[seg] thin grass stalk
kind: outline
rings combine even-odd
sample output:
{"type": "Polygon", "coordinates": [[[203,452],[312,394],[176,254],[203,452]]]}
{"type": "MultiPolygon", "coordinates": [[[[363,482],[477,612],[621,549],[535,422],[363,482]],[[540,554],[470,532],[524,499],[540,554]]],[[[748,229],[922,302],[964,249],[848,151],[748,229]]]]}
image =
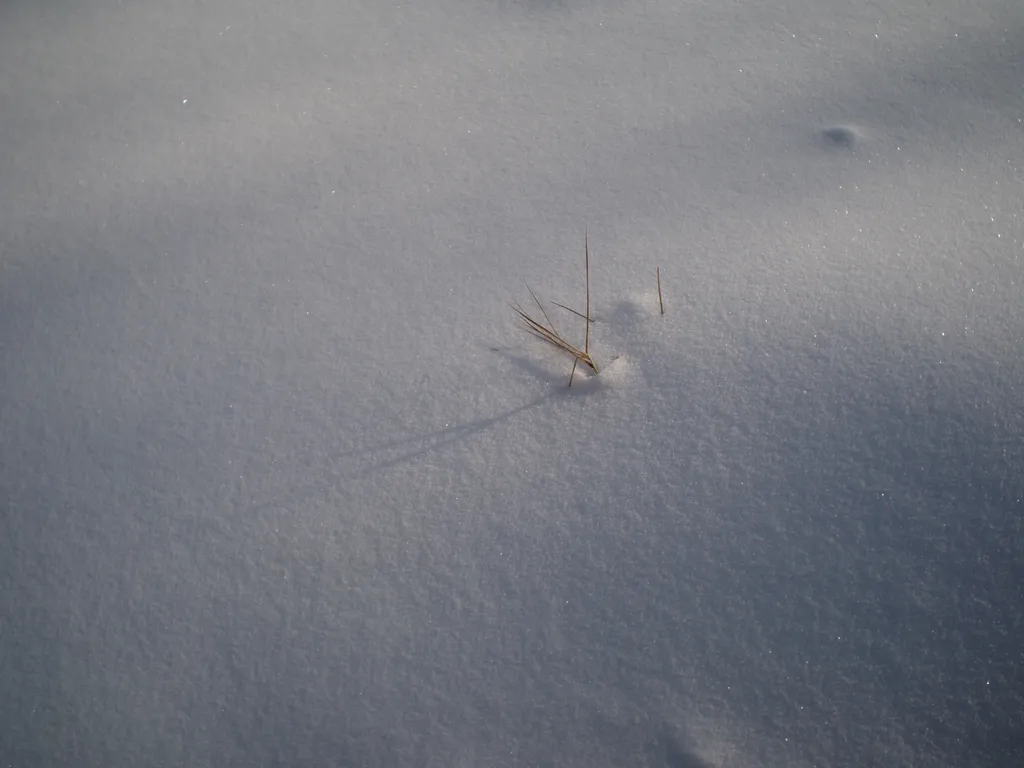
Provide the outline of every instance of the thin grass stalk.
{"type": "Polygon", "coordinates": [[[660,265],[656,269],[657,283],[659,300],[660,314],[664,315],[665,313],[662,296],[662,293],[660,277],[660,265]]]}
{"type": "Polygon", "coordinates": [[[585,228],[585,279],[586,301],[585,316],[585,341],[584,352],[589,355],[590,321],[590,303],[589,280],[589,256],[588,233],[585,228]]]}
{"type": "MultiPolygon", "coordinates": [[[[587,319],[586,315],[578,311],[560,303],[552,301],[551,303],[558,307],[563,309],[573,314],[582,319],[587,319]]],[[[590,317],[591,322],[594,320],[590,317]]]]}

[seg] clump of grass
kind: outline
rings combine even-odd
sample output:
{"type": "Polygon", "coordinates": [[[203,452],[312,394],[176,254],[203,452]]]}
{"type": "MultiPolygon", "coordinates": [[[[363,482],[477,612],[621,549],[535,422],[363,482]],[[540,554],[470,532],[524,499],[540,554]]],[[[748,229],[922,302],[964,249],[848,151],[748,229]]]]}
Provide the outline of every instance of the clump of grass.
{"type": "Polygon", "coordinates": [[[543,305],[534,292],[527,286],[531,296],[540,311],[543,322],[525,311],[517,301],[510,306],[524,322],[526,330],[554,348],[573,357],[573,364],[568,384],[571,387],[577,367],[581,364],[592,370],[595,374],[599,372],[596,364],[589,352],[591,314],[590,309],[589,276],[589,252],[588,237],[585,232],[585,315],[561,304],[555,305],[585,319],[585,339],[582,349],[568,341],[555,327],[543,305]]]}

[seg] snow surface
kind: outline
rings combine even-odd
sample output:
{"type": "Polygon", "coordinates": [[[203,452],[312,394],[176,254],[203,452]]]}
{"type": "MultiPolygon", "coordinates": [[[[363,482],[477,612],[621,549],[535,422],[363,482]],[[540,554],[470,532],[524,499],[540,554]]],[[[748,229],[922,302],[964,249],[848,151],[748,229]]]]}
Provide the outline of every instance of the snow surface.
{"type": "MultiPolygon", "coordinates": [[[[0,766],[659,766],[997,766],[1024,766],[1024,204],[1024,7],[1016,0],[904,0],[887,4],[824,0],[545,0],[88,2],[6,1],[0,9],[0,766]],[[507,304],[529,293],[582,308],[584,229],[592,251],[593,352],[603,373],[565,386],[570,363],[523,332],[507,304]],[[660,265],[667,313],[658,314],[654,270],[660,265]]],[[[553,319],[574,335],[583,323],[561,311],[553,319]]]]}

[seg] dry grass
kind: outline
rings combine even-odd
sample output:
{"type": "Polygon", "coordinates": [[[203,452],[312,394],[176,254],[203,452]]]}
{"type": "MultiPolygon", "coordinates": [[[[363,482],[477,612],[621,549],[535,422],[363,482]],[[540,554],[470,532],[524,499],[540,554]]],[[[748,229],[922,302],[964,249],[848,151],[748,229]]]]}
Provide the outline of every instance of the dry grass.
{"type": "Polygon", "coordinates": [[[585,232],[585,286],[586,306],[584,315],[562,304],[555,305],[585,319],[585,339],[582,349],[568,341],[556,328],[541,302],[533,291],[527,286],[533,300],[540,312],[543,322],[525,311],[520,304],[514,303],[510,306],[524,322],[526,330],[554,348],[571,356],[574,362],[567,385],[571,386],[577,367],[582,364],[598,374],[598,368],[589,352],[591,315],[590,310],[589,271],[589,249],[588,238],[585,232]]]}

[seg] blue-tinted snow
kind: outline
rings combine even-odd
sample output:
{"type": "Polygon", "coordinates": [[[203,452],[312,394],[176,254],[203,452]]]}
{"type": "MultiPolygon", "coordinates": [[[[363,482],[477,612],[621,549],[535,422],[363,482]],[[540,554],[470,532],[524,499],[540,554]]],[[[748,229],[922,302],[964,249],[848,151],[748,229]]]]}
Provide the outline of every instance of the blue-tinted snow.
{"type": "MultiPolygon", "coordinates": [[[[0,765],[25,766],[716,766],[1016,766],[1024,764],[1024,554],[1024,342],[1021,165],[1024,154],[1024,11],[1014,0],[906,0],[897,8],[817,0],[619,3],[548,0],[168,4],[6,2],[0,13],[0,765]],[[590,239],[594,354],[603,373],[565,387],[570,365],[520,330],[507,303],[539,296],[583,309],[583,230],[590,239]],[[658,314],[654,267],[661,267],[666,315],[658,314]]],[[[553,320],[580,341],[580,319],[553,308],[553,320]]]]}

